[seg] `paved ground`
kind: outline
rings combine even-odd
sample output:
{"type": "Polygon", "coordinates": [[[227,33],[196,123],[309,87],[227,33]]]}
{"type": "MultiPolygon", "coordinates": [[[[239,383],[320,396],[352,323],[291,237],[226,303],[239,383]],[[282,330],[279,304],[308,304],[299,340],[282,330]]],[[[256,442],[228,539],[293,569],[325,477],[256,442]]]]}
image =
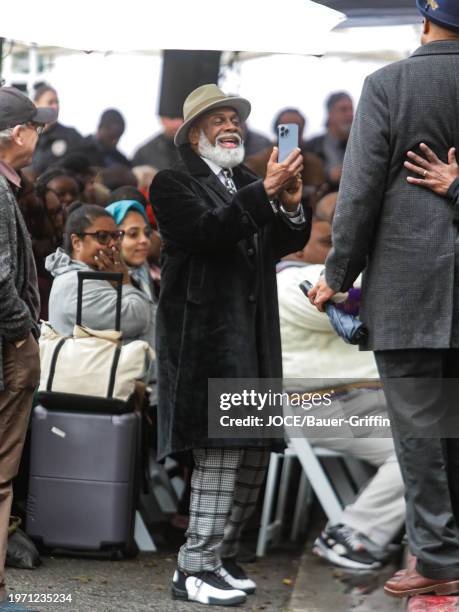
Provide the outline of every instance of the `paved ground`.
{"type": "MultiPolygon", "coordinates": [[[[175,566],[175,558],[167,553],[162,552],[142,555],[132,561],[111,561],[80,559],[60,557],[45,557],[41,568],[31,571],[11,569],[6,573],[10,593],[71,594],[73,602],[40,604],[35,608],[41,612],[116,612],[120,611],[139,612],[149,611],[168,612],[202,612],[206,609],[222,611],[221,607],[204,607],[200,605],[172,601],[170,595],[170,582],[175,566]]],[[[287,608],[298,566],[300,549],[280,550],[255,563],[245,564],[246,568],[259,584],[258,594],[249,597],[247,605],[237,608],[243,612],[255,611],[278,612],[287,608]]]]}
{"type": "MultiPolygon", "coordinates": [[[[120,611],[201,612],[205,609],[222,611],[221,607],[206,608],[200,605],[173,601],[170,596],[170,582],[175,566],[175,557],[173,552],[180,542],[173,543],[169,541],[168,549],[157,553],[143,554],[131,561],[110,561],[85,558],[73,558],[61,556],[43,557],[43,567],[33,571],[7,570],[8,585],[12,593],[67,594],[72,595],[72,602],[47,604],[40,604],[35,608],[41,612],[116,612],[120,611]]],[[[258,584],[257,594],[249,597],[247,605],[236,609],[246,612],[400,612],[404,609],[404,602],[388,598],[382,591],[382,585],[396,568],[392,565],[379,572],[347,572],[335,569],[310,554],[311,543],[320,528],[323,519],[320,515],[315,517],[306,544],[293,546],[285,541],[281,547],[270,551],[266,557],[254,563],[247,563],[243,565],[258,584]]],[[[253,550],[255,533],[245,543],[253,550]]]]}
{"type": "Polygon", "coordinates": [[[290,612],[402,612],[405,605],[403,601],[390,598],[384,594],[382,587],[384,583],[398,568],[394,565],[390,565],[378,572],[349,572],[335,568],[312,555],[308,545],[299,565],[298,573],[289,606],[290,612]]]}
{"type": "MultiPolygon", "coordinates": [[[[182,540],[176,531],[162,528],[154,536],[160,552],[139,555],[135,560],[111,561],[89,558],[74,558],[62,556],[43,557],[43,566],[33,571],[11,569],[7,571],[8,586],[12,594],[67,594],[72,596],[72,601],[63,603],[43,603],[30,607],[41,612],[152,612],[185,612],[222,611],[221,607],[207,607],[170,600],[170,582],[175,566],[175,553],[182,540]]],[[[325,520],[317,506],[312,514],[307,542],[294,545],[288,542],[287,534],[281,546],[276,549],[270,549],[266,557],[253,563],[242,563],[249,574],[258,584],[257,594],[249,597],[246,605],[236,609],[245,612],[401,612],[406,602],[389,598],[382,591],[383,582],[397,569],[395,565],[389,566],[380,572],[347,572],[335,569],[310,554],[311,545],[325,520]]],[[[257,532],[254,528],[245,538],[245,560],[253,556],[257,532]]],[[[436,608],[436,612],[450,612],[451,608],[436,608]]]]}

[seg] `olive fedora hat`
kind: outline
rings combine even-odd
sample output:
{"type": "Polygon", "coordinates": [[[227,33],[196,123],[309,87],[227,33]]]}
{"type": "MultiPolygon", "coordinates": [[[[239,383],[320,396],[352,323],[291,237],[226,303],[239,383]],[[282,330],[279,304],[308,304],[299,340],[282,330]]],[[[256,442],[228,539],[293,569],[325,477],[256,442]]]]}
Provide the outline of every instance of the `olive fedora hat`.
{"type": "Polygon", "coordinates": [[[178,147],[188,142],[188,132],[194,121],[203,114],[211,110],[218,108],[229,107],[235,109],[239,116],[241,121],[245,121],[249,115],[251,110],[251,105],[249,101],[243,98],[236,96],[227,96],[216,84],[206,84],[197,88],[188,95],[184,103],[183,112],[184,122],[176,133],[174,140],[175,145],[178,147]]]}

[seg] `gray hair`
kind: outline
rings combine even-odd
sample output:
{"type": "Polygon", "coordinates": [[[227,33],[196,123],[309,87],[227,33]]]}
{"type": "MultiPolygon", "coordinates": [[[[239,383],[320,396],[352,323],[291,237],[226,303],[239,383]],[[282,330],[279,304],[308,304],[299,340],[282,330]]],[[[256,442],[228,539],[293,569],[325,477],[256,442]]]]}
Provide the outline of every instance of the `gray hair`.
{"type": "Polygon", "coordinates": [[[10,127],[2,130],[0,130],[0,147],[3,147],[7,145],[11,140],[13,133],[14,128],[10,127]]]}

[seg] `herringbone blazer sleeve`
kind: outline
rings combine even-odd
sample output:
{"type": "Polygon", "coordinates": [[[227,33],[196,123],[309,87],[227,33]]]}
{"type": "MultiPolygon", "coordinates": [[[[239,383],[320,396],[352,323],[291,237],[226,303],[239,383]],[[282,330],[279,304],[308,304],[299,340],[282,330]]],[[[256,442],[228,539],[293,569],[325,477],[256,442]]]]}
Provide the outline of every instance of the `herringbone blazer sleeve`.
{"type": "Polygon", "coordinates": [[[347,291],[365,267],[366,261],[385,191],[390,160],[390,115],[385,91],[375,75],[370,75],[365,82],[351,132],[344,161],[342,177],[333,225],[333,246],[327,259],[325,276],[328,285],[336,291],[347,291]]]}

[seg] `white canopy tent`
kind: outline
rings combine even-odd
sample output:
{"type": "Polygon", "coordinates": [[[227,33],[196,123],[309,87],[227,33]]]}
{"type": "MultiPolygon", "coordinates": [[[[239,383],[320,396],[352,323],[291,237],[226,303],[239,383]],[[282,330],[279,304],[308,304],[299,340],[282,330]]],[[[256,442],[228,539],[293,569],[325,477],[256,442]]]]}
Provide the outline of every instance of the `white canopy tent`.
{"type": "Polygon", "coordinates": [[[346,18],[343,14],[309,0],[284,0],[281,4],[259,0],[232,0],[231,5],[224,5],[214,0],[169,0],[165,2],[134,0],[124,3],[107,0],[42,0],[37,4],[35,0],[4,4],[0,23],[0,37],[28,43],[88,51],[148,51],[162,49],[212,50],[304,54],[322,54],[327,47],[327,36],[332,29],[346,18]]]}

